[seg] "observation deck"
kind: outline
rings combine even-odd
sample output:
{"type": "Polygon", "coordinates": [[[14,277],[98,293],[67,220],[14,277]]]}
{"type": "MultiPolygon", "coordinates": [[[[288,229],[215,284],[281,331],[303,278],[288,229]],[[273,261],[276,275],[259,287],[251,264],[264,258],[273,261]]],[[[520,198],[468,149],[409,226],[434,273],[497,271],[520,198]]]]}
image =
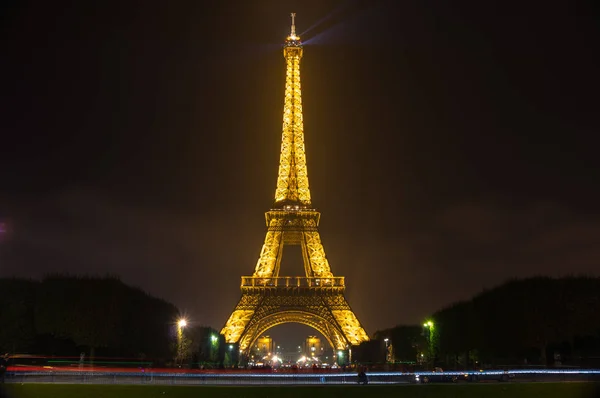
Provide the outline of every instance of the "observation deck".
{"type": "Polygon", "coordinates": [[[261,277],[241,276],[241,289],[248,292],[270,290],[302,290],[329,291],[337,293],[342,292],[345,288],[345,284],[344,277],[300,277],[302,276],[292,277],[288,276],[284,277],[273,277],[267,278],[261,277]]]}

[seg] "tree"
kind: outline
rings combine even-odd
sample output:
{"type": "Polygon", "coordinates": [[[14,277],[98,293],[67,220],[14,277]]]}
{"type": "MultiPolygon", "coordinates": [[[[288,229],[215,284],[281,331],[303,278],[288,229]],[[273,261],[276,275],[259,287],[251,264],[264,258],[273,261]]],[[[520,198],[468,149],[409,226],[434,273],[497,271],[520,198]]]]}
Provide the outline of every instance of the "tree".
{"type": "Polygon", "coordinates": [[[31,348],[35,341],[36,332],[34,322],[34,314],[35,292],[40,283],[29,280],[11,278],[9,279],[0,279],[0,290],[2,294],[0,309],[0,351],[13,353],[22,352],[26,352],[31,348]]]}
{"type": "Polygon", "coordinates": [[[60,338],[68,337],[74,341],[77,345],[89,347],[90,351],[89,357],[93,358],[95,349],[99,347],[106,347],[117,344],[123,314],[119,291],[111,292],[112,288],[120,281],[110,278],[105,279],[95,278],[74,278],[58,276],[49,276],[43,280],[38,295],[36,310],[36,329],[41,333],[48,333],[60,338]]]}
{"type": "Polygon", "coordinates": [[[177,317],[178,311],[172,304],[149,295],[141,290],[127,286],[116,277],[74,277],[62,275],[50,275],[40,282],[21,279],[7,278],[0,279],[0,288],[3,292],[3,302],[0,308],[0,349],[11,352],[27,352],[39,354],[72,355],[77,354],[82,350],[92,353],[100,349],[104,355],[145,357],[153,357],[162,360],[169,357],[169,327],[177,317]]]}
{"type": "MultiPolygon", "coordinates": [[[[583,357],[596,350],[596,342],[600,342],[600,293],[600,278],[583,276],[559,278],[536,277],[519,280],[513,279],[493,289],[483,291],[470,300],[455,303],[434,313],[431,318],[435,326],[435,350],[444,366],[452,368],[471,368],[482,365],[541,364],[551,364],[556,351],[583,357]]],[[[403,351],[410,352],[403,336],[391,337],[394,333],[401,333],[401,326],[376,333],[377,337],[390,336],[397,354],[403,351]]]]}
{"type": "Polygon", "coordinates": [[[393,346],[393,362],[413,363],[418,361],[420,354],[426,352],[428,343],[426,338],[423,333],[422,326],[418,325],[399,325],[393,328],[379,331],[374,334],[374,338],[385,342],[386,337],[388,340],[387,344],[393,346]]]}

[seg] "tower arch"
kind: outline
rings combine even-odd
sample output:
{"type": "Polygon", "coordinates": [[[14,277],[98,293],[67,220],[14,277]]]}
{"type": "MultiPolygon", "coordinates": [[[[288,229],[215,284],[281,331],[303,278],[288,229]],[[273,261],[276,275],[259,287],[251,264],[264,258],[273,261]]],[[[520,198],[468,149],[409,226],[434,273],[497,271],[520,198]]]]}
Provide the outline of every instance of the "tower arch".
{"type": "Polygon", "coordinates": [[[343,335],[342,331],[327,319],[316,314],[305,311],[285,311],[272,314],[265,317],[261,321],[253,331],[245,334],[240,340],[240,347],[244,346],[249,348],[253,346],[258,338],[270,329],[279,325],[291,323],[302,324],[310,327],[322,334],[334,350],[342,350],[346,348],[348,344],[343,335]]]}

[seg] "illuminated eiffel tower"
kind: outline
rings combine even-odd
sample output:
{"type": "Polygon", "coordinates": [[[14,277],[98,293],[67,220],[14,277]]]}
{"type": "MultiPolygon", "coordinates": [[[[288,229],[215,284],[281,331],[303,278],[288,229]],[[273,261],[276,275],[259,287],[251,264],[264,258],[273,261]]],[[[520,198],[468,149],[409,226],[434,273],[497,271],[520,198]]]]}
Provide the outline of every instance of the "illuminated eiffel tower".
{"type": "Polygon", "coordinates": [[[241,281],[241,298],[221,332],[227,343],[239,344],[239,351],[246,354],[259,336],[272,327],[285,323],[298,323],[307,325],[319,331],[336,350],[344,350],[370,339],[350,307],[344,295],[345,286],[344,277],[335,277],[331,272],[318,231],[320,213],[312,207],[308,179],[304,141],[300,78],[300,63],[303,53],[302,43],[295,32],[295,14],[291,14],[292,19],[291,32],[285,42],[283,51],[287,66],[281,152],[274,206],[266,213],[267,234],[253,276],[242,276],[241,281]],[[284,245],[300,245],[303,258],[305,276],[279,276],[284,245]]]}

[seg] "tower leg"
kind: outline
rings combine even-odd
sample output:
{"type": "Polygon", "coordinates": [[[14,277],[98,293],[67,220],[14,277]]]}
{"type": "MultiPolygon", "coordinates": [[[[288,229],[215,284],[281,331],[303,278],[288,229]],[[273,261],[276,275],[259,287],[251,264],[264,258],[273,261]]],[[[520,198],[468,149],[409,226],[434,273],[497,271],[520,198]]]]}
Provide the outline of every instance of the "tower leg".
{"type": "Polygon", "coordinates": [[[279,266],[281,259],[283,219],[272,219],[269,224],[269,226],[261,252],[259,259],[255,268],[254,276],[257,277],[268,278],[277,275],[279,266]]]}

